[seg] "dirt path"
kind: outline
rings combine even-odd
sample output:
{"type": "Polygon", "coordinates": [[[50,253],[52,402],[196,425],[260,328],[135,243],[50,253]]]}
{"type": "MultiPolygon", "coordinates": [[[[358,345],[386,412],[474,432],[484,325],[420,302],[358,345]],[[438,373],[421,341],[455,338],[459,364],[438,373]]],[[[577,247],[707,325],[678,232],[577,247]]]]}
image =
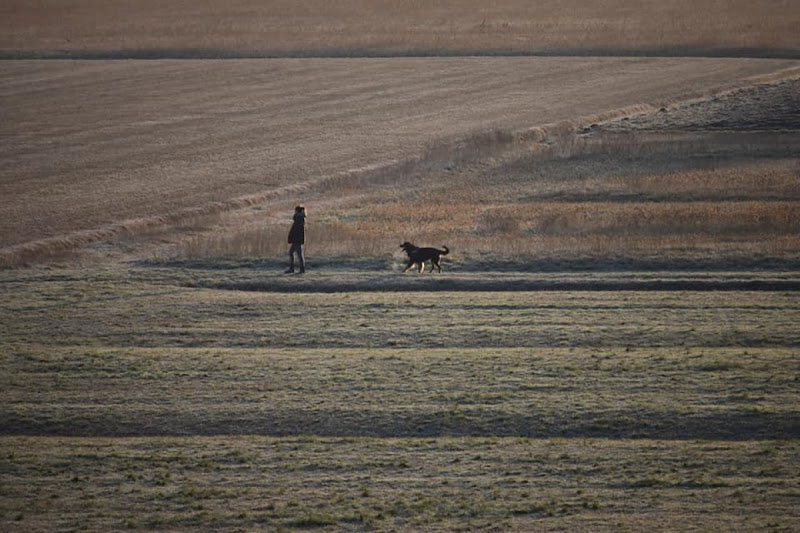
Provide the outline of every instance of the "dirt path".
{"type": "Polygon", "coordinates": [[[493,58],[399,59],[347,59],[192,61],[13,61],[0,63],[0,96],[3,102],[0,129],[0,247],[9,247],[84,230],[91,232],[124,221],[154,217],[247,195],[261,194],[354,169],[415,156],[430,145],[493,129],[516,130],[644,103],[659,105],[740,84],[748,77],[766,75],[799,65],[796,61],[765,60],[632,58],[493,58]]]}

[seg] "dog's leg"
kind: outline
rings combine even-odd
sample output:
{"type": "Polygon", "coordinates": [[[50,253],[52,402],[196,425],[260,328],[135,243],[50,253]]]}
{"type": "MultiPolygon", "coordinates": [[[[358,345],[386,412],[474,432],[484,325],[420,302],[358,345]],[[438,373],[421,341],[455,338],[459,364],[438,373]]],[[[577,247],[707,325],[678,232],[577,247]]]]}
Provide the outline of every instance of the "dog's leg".
{"type": "Polygon", "coordinates": [[[410,259],[407,265],[403,271],[403,273],[405,273],[409,270],[411,269],[414,264],[414,261],[410,259]]]}
{"type": "Polygon", "coordinates": [[[425,268],[425,262],[423,261],[422,260],[419,264],[419,272],[420,274],[424,272],[425,268]]]}

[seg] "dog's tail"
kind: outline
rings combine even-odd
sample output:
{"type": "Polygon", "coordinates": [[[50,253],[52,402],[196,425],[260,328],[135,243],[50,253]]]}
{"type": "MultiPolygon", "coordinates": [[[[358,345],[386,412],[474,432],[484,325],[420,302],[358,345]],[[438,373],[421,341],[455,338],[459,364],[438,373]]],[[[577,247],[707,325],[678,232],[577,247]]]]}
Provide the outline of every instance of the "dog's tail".
{"type": "Polygon", "coordinates": [[[449,254],[450,251],[448,247],[447,246],[443,246],[444,250],[442,253],[442,255],[446,255],[449,254]]]}

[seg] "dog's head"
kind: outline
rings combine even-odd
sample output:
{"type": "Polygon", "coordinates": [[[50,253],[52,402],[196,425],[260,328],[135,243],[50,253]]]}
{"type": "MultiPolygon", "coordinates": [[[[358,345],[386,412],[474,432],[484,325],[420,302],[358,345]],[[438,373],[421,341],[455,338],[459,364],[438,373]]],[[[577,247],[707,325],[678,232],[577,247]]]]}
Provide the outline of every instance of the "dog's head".
{"type": "Polygon", "coordinates": [[[404,250],[406,253],[410,253],[417,248],[416,246],[407,241],[400,245],[400,248],[404,250]]]}

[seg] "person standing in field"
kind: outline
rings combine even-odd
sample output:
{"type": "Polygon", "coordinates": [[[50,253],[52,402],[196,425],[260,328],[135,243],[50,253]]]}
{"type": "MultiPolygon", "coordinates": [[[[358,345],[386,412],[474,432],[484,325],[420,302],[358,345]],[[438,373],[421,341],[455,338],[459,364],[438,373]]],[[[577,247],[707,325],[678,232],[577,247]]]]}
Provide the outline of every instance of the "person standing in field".
{"type": "Polygon", "coordinates": [[[293,218],[293,223],[289,232],[288,239],[290,246],[289,253],[290,265],[286,273],[295,273],[295,254],[297,257],[297,264],[299,268],[299,273],[305,273],[305,262],[303,248],[305,241],[305,230],[306,208],[303,204],[295,207],[293,218]]]}

